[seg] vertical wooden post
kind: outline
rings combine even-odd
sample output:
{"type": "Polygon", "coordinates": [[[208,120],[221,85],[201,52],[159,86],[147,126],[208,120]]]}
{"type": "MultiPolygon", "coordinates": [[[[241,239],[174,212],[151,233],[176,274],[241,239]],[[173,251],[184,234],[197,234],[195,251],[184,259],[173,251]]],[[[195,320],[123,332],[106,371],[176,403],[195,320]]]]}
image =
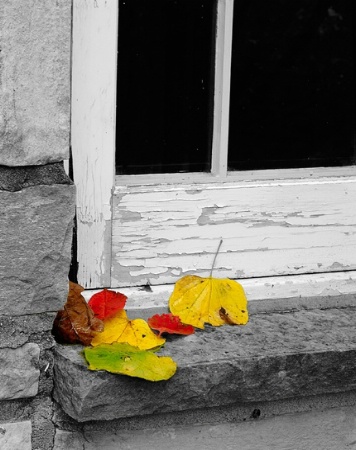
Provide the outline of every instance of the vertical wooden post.
{"type": "Polygon", "coordinates": [[[231,66],[232,39],[233,27],[233,14],[234,0],[218,0],[216,40],[215,75],[214,104],[214,122],[213,135],[212,158],[212,174],[224,178],[227,174],[228,146],[229,118],[230,92],[231,66]]]}
{"type": "Polygon", "coordinates": [[[111,203],[115,172],[115,134],[117,39],[118,17],[118,1],[96,0],[74,0],[73,5],[72,92],[72,135],[71,140],[73,160],[73,171],[77,192],[77,222],[78,244],[78,282],[87,288],[110,286],[111,250],[111,224],[112,214],[111,203]]]}

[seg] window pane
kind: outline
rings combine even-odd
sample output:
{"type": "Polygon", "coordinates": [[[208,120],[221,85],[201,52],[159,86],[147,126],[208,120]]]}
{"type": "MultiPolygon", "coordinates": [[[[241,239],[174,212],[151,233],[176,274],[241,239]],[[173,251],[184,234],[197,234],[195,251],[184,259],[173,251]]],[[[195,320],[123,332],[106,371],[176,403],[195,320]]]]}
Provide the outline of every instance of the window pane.
{"type": "Polygon", "coordinates": [[[216,0],[119,0],[119,32],[117,112],[117,140],[116,163],[117,173],[131,174],[146,173],[163,173],[201,171],[210,171],[212,126],[213,78],[216,0]]]}
{"type": "Polygon", "coordinates": [[[229,151],[229,166],[231,170],[333,166],[355,164],[355,115],[353,37],[353,0],[236,0],[234,14],[229,151]]]}

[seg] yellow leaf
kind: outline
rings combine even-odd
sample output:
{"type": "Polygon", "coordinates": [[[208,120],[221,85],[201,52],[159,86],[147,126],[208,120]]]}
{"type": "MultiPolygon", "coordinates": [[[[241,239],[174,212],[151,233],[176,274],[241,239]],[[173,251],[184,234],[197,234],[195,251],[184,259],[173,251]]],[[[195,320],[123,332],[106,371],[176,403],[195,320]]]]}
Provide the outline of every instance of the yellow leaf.
{"type": "Polygon", "coordinates": [[[111,344],[103,344],[96,347],[85,347],[84,354],[89,366],[89,370],[105,370],[112,373],[121,374],[133,377],[137,377],[152,381],[156,381],[167,380],[175,374],[178,365],[168,356],[158,356],[151,351],[141,350],[128,344],[116,343],[111,344]]]}
{"type": "Polygon", "coordinates": [[[235,281],[228,279],[217,279],[212,277],[204,278],[192,275],[187,275],[179,280],[176,284],[173,292],[169,300],[170,311],[175,315],[179,316],[183,323],[190,324],[198,328],[204,328],[204,323],[208,323],[214,326],[218,326],[226,324],[235,325],[242,325],[248,323],[247,300],[243,288],[240,284],[235,281]]]}
{"type": "Polygon", "coordinates": [[[92,347],[102,344],[110,344],[116,342],[123,343],[127,343],[142,350],[150,349],[160,347],[165,343],[165,339],[158,336],[152,331],[145,320],[139,319],[129,320],[125,310],[119,310],[116,314],[108,318],[104,322],[104,331],[97,334],[91,342],[92,347]]]}

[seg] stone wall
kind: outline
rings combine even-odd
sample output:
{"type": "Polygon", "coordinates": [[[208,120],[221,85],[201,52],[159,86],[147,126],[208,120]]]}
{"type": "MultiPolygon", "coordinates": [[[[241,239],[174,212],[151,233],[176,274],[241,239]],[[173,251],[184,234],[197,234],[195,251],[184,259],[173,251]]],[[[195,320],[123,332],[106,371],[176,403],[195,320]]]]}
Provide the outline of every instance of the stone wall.
{"type": "Polygon", "coordinates": [[[66,301],[75,201],[75,188],[63,169],[63,160],[69,158],[70,112],[70,82],[71,0],[8,0],[0,3],[0,235],[0,449],[5,450],[52,449],[54,436],[52,390],[53,340],[50,332],[55,313],[66,301]]]}

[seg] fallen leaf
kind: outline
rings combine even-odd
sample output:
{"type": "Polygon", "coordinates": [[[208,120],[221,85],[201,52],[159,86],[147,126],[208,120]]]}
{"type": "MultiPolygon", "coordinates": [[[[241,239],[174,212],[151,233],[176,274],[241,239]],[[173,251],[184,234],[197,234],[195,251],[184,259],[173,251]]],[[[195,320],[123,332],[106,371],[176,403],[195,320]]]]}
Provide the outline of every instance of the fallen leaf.
{"type": "Polygon", "coordinates": [[[211,277],[205,278],[193,275],[187,275],[179,280],[176,284],[173,292],[169,300],[169,307],[171,312],[175,315],[179,316],[182,322],[200,328],[204,328],[204,323],[208,323],[214,326],[220,326],[225,324],[236,325],[242,325],[248,323],[247,300],[243,288],[240,284],[233,280],[227,279],[219,279],[211,277]]]}
{"type": "Polygon", "coordinates": [[[73,282],[69,282],[69,290],[68,297],[63,310],[58,311],[52,327],[52,332],[57,342],[64,343],[90,345],[92,338],[102,331],[104,327],[103,322],[95,317],[93,312],[87,304],[81,293],[84,289],[83,287],[73,282]]]}
{"type": "Polygon", "coordinates": [[[89,370],[105,370],[112,373],[142,378],[151,381],[158,381],[167,380],[175,374],[178,365],[168,356],[158,356],[152,351],[141,350],[126,343],[115,343],[111,344],[102,344],[96,347],[85,347],[84,354],[89,366],[89,370]]]}
{"type": "Polygon", "coordinates": [[[153,329],[159,331],[159,335],[165,332],[167,333],[174,334],[189,335],[194,333],[195,331],[193,326],[182,323],[179,316],[175,316],[170,313],[168,314],[156,314],[147,320],[149,326],[153,329]]]}
{"type": "Polygon", "coordinates": [[[90,345],[95,346],[106,343],[106,344],[110,344],[114,342],[127,343],[142,350],[151,349],[160,347],[165,343],[165,339],[158,336],[152,331],[145,320],[139,319],[129,320],[125,310],[120,310],[112,316],[108,318],[104,321],[104,330],[102,333],[98,333],[92,341],[90,345]]]}
{"type": "Polygon", "coordinates": [[[107,289],[103,289],[103,290],[93,295],[89,300],[88,304],[93,311],[95,315],[98,319],[103,320],[115,314],[118,310],[122,310],[125,306],[127,297],[124,294],[107,289]]]}

